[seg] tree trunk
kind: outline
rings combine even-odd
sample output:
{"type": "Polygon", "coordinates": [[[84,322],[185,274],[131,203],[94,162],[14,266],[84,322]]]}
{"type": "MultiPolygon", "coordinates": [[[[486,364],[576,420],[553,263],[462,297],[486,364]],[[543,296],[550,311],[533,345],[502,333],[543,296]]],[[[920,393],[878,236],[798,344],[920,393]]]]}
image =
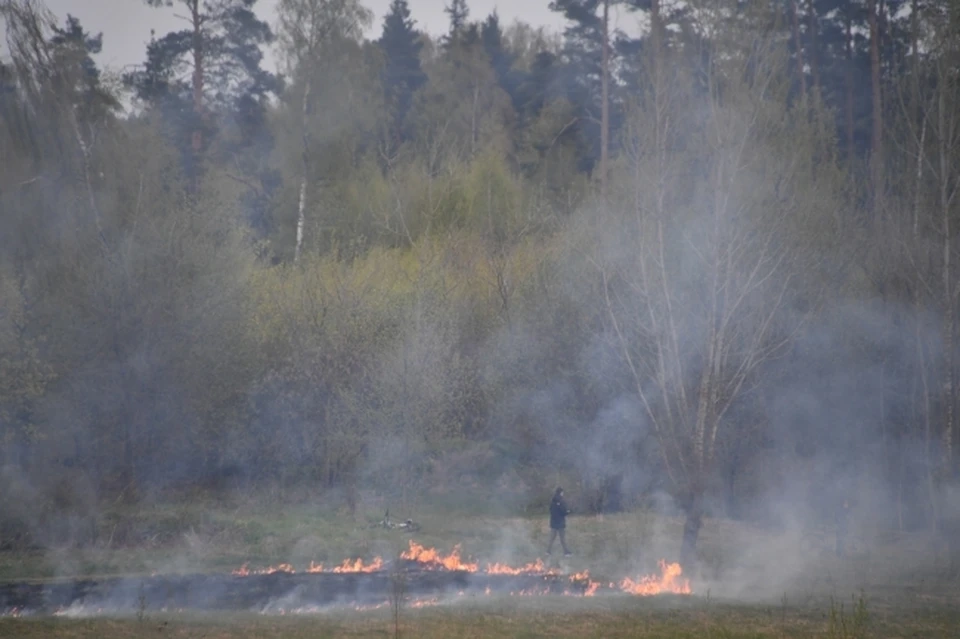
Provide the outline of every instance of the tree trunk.
{"type": "Polygon", "coordinates": [[[602,34],[601,95],[601,151],[600,174],[601,201],[606,202],[607,198],[607,184],[609,133],[609,34],[608,30],[609,20],[609,0],[604,0],[603,5],[602,34]]]}
{"type": "MultiPolygon", "coordinates": [[[[914,317],[917,374],[913,378],[921,384],[922,404],[914,413],[923,419],[928,498],[930,502],[930,529],[935,533],[938,529],[939,511],[937,500],[932,453],[931,395],[927,377],[927,359],[925,351],[922,308],[923,276],[919,271],[913,287],[914,305],[915,310],[914,317]]],[[[924,155],[926,142],[927,120],[924,115],[921,125],[921,130],[916,155],[916,168],[914,176],[914,192],[912,218],[912,245],[915,252],[920,250],[921,244],[919,225],[921,210],[921,195],[923,184],[924,155]]],[[[919,89],[914,87],[913,101],[911,101],[912,117],[915,124],[919,110],[919,89]]],[[[916,268],[922,268],[922,260],[916,268]]],[[[914,63],[917,64],[917,58],[913,57],[914,63]]],[[[914,57],[918,51],[914,47],[914,57]]]]}
{"type": "MultiPolygon", "coordinates": [[[[919,120],[921,127],[921,132],[916,155],[916,176],[913,211],[913,230],[914,246],[919,246],[918,241],[921,191],[922,187],[923,163],[926,136],[927,118],[926,112],[921,115],[921,104],[920,81],[921,70],[919,52],[919,37],[918,0],[911,0],[911,52],[910,56],[911,64],[911,95],[909,111],[910,124],[915,127],[919,120]]],[[[918,288],[921,282],[917,282],[918,288]]]]}
{"type": "Polygon", "coordinates": [[[819,45],[818,32],[819,28],[814,0],[808,0],[807,6],[808,14],[808,23],[810,34],[810,61],[813,83],[813,90],[816,97],[819,99],[821,83],[819,65],[819,45]]]}
{"type": "Polygon", "coordinates": [[[73,131],[81,156],[83,177],[89,204],[102,249],[106,255],[109,249],[101,222],[102,217],[93,182],[93,177],[91,150],[81,133],[75,107],[69,106],[67,115],[73,131]]]}
{"type": "Polygon", "coordinates": [[[914,104],[918,104],[917,100],[919,96],[918,90],[919,78],[918,74],[920,69],[919,48],[919,9],[918,0],[911,0],[911,5],[910,28],[911,34],[910,38],[911,44],[911,58],[912,66],[911,73],[913,74],[912,83],[914,104]]]}
{"type": "Polygon", "coordinates": [[[655,119],[654,133],[655,137],[654,147],[656,174],[656,185],[655,209],[658,221],[663,219],[664,197],[664,184],[666,148],[666,140],[667,98],[665,89],[663,85],[663,49],[664,45],[663,30],[660,15],[660,0],[651,0],[651,28],[653,40],[653,100],[655,119]]]}
{"type": "Polygon", "coordinates": [[[734,520],[738,520],[740,516],[739,511],[739,499],[736,490],[736,482],[741,463],[740,456],[738,453],[728,465],[725,472],[726,485],[725,496],[725,509],[727,518],[734,520]]]}
{"type": "MultiPolygon", "coordinates": [[[[926,349],[923,336],[922,315],[917,312],[915,324],[915,335],[922,393],[922,411],[924,426],[924,444],[926,467],[926,484],[930,510],[930,528],[933,533],[937,532],[939,524],[939,505],[937,495],[935,477],[935,466],[932,447],[933,439],[933,428],[931,412],[931,395],[927,375],[927,366],[926,349]]],[[[917,297],[917,307],[920,307],[918,292],[917,297]]]]}
{"type": "Polygon", "coordinates": [[[902,533],[904,530],[904,515],[903,511],[904,495],[905,455],[900,450],[898,462],[897,507],[897,530],[902,533]]]}
{"type": "Polygon", "coordinates": [[[661,34],[662,27],[660,19],[660,0],[651,0],[650,6],[651,36],[653,41],[655,73],[655,78],[660,76],[655,72],[659,68],[660,50],[663,43],[662,32],[661,34]]]}
{"type": "Polygon", "coordinates": [[[306,197],[307,193],[307,177],[305,173],[301,179],[298,204],[298,214],[296,230],[296,241],[294,259],[295,264],[299,261],[302,250],[305,222],[306,197]]]}
{"type": "Polygon", "coordinates": [[[193,32],[193,74],[192,78],[193,106],[197,121],[192,136],[192,148],[195,154],[199,154],[202,147],[203,92],[203,83],[204,79],[203,68],[203,48],[202,17],[200,13],[200,0],[193,0],[190,6],[193,32]]]}
{"type": "Polygon", "coordinates": [[[696,550],[700,531],[702,527],[703,511],[703,491],[699,486],[694,488],[690,503],[686,511],[686,518],[684,523],[680,556],[680,564],[684,571],[689,574],[695,569],[697,563],[696,550]]]}
{"type": "Polygon", "coordinates": [[[878,6],[877,0],[868,0],[868,18],[870,42],[872,99],[872,115],[871,170],[872,206],[875,218],[879,214],[883,199],[883,190],[884,162],[882,144],[883,118],[880,67],[880,30],[878,16],[878,11],[882,11],[882,5],[878,6]]]}
{"type": "Polygon", "coordinates": [[[478,118],[479,84],[475,84],[473,89],[471,115],[471,130],[470,151],[471,159],[476,156],[476,146],[478,139],[478,118]]]}
{"type": "Polygon", "coordinates": [[[134,501],[138,494],[136,442],[136,436],[134,420],[127,411],[123,411],[120,418],[124,420],[123,427],[122,454],[123,458],[121,474],[122,484],[120,488],[121,494],[126,500],[134,501]]]}
{"type": "Polygon", "coordinates": [[[312,87],[311,79],[308,74],[305,84],[302,102],[302,150],[301,167],[302,173],[299,194],[294,262],[298,262],[301,255],[303,242],[307,196],[307,189],[309,177],[309,130],[307,120],[310,111],[309,107],[312,87]]]}
{"type": "Polygon", "coordinates": [[[799,12],[797,4],[799,0],[791,0],[790,6],[795,49],[797,71],[800,85],[801,102],[805,100],[807,94],[806,81],[803,58],[803,49],[800,35],[799,24],[799,12]]]}
{"type": "Polygon", "coordinates": [[[853,160],[855,152],[854,121],[854,90],[853,83],[854,79],[853,66],[853,54],[852,45],[853,41],[852,26],[852,19],[848,12],[846,16],[846,35],[845,39],[846,61],[845,75],[846,93],[846,114],[847,156],[848,163],[853,160]]]}
{"type": "MultiPolygon", "coordinates": [[[[946,86],[938,89],[939,149],[939,170],[942,247],[942,276],[944,317],[943,322],[943,336],[946,378],[943,386],[942,399],[944,406],[944,416],[942,436],[942,471],[944,481],[948,480],[953,463],[953,442],[955,423],[954,397],[955,381],[955,361],[954,348],[956,328],[954,290],[952,274],[952,261],[953,241],[951,223],[951,202],[953,198],[949,188],[953,162],[950,146],[953,141],[954,123],[947,123],[949,105],[946,104],[946,86]]],[[[951,111],[949,118],[955,117],[951,111]]]]}

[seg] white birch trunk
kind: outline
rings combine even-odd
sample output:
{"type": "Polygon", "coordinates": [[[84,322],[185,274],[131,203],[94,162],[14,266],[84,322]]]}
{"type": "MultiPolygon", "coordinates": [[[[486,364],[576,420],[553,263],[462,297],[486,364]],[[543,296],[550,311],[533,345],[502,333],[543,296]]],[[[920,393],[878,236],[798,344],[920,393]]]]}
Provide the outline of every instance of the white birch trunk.
{"type": "Polygon", "coordinates": [[[306,80],[302,102],[302,141],[303,145],[302,154],[302,173],[299,193],[294,262],[298,262],[302,252],[307,201],[307,185],[309,177],[309,138],[307,118],[309,111],[309,103],[311,92],[311,80],[309,75],[306,80]]]}
{"type": "Polygon", "coordinates": [[[302,248],[304,231],[307,185],[307,176],[302,175],[299,193],[298,214],[296,232],[296,241],[294,262],[298,262],[301,254],[302,248]]]}

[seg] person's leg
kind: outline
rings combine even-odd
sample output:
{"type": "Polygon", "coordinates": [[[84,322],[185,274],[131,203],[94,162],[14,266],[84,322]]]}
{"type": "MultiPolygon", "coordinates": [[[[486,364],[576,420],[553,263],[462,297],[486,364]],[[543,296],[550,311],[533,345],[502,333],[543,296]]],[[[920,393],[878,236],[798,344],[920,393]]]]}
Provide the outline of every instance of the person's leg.
{"type": "Polygon", "coordinates": [[[565,539],[565,529],[560,529],[559,534],[560,539],[563,550],[565,555],[569,555],[571,554],[566,544],[565,539]]]}
{"type": "Polygon", "coordinates": [[[550,555],[552,551],[552,547],[555,540],[557,536],[558,532],[556,529],[551,529],[551,533],[550,540],[548,545],[547,554],[550,555]]]}

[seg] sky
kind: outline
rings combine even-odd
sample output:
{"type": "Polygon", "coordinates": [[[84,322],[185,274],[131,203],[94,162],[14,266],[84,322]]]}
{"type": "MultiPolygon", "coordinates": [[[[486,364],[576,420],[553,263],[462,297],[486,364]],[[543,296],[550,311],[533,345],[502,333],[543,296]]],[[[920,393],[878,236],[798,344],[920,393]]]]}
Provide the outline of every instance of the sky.
{"type": "MultiPolygon", "coordinates": [[[[183,29],[183,21],[175,17],[176,8],[150,8],[144,0],[45,0],[46,6],[63,20],[68,13],[79,18],[85,29],[94,34],[102,31],[104,40],[102,53],[97,60],[100,65],[118,70],[143,62],[152,27],[159,37],[169,31],[183,29]]],[[[504,26],[518,19],[535,26],[547,26],[560,31],[563,25],[562,17],[548,9],[549,0],[467,0],[471,19],[481,20],[496,9],[504,26]]],[[[448,17],[443,9],[450,0],[409,0],[411,15],[418,27],[436,36],[447,31],[448,17]]],[[[362,0],[362,4],[374,12],[374,21],[368,36],[378,37],[384,17],[391,0],[362,0]]],[[[258,14],[273,26],[275,22],[275,10],[279,0],[258,0],[256,7],[258,14]]],[[[273,56],[269,56],[268,61],[273,62],[273,56]]]]}

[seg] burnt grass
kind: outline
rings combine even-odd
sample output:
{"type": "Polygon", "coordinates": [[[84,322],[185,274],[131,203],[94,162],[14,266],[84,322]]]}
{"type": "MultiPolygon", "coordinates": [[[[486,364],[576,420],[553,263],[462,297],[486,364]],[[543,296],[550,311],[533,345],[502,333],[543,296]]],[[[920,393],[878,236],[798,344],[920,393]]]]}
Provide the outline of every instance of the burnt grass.
{"type": "MultiPolygon", "coordinates": [[[[470,514],[469,509],[415,508],[394,517],[413,516],[424,528],[414,535],[374,527],[383,512],[377,503],[353,516],[340,509],[309,503],[277,505],[277,500],[252,500],[242,504],[189,504],[143,509],[128,514],[141,529],[126,532],[122,543],[0,552],[0,595],[48,598],[44,613],[26,617],[0,616],[0,637],[265,637],[394,637],[397,629],[387,600],[391,586],[387,575],[351,577],[326,592],[322,584],[345,575],[309,575],[302,572],[312,560],[331,568],[345,559],[383,557],[388,563],[413,540],[446,553],[458,543],[464,557],[519,565],[542,557],[567,576],[586,569],[599,582],[654,573],[658,559],[675,559],[682,521],[645,512],[569,519],[568,541],[576,554],[569,559],[546,558],[544,549],[549,534],[543,517],[470,514]],[[79,589],[89,593],[112,583],[123,595],[111,597],[115,607],[90,617],[48,616],[79,589]],[[260,614],[263,597],[277,594],[276,584],[318,589],[318,607],[260,614]],[[253,569],[290,562],[298,573],[233,577],[229,571],[246,564],[253,569]],[[337,602],[335,594],[345,584],[371,594],[367,602],[381,604],[356,611],[348,596],[337,602]],[[226,610],[204,611],[177,608],[176,597],[184,601],[227,599],[226,610]],[[222,586],[236,579],[248,580],[242,593],[222,586]]],[[[691,576],[694,595],[641,597],[602,591],[592,598],[573,595],[511,596],[494,587],[492,596],[465,589],[456,574],[411,575],[405,585],[411,598],[432,600],[427,607],[400,606],[400,637],[437,637],[960,637],[960,563],[939,542],[922,533],[854,531],[853,551],[843,559],[833,556],[829,530],[795,531],[772,530],[721,519],[707,519],[701,536],[699,573],[691,576]]]]}
{"type": "Polygon", "coordinates": [[[157,575],[148,577],[65,580],[44,583],[28,582],[0,584],[0,611],[26,616],[48,616],[77,607],[87,610],[124,615],[136,610],[141,616],[148,610],[250,611],[255,610],[278,613],[290,610],[336,607],[377,606],[388,600],[395,589],[395,579],[402,579],[404,596],[416,601],[445,598],[452,595],[473,597],[493,593],[584,594],[586,584],[561,575],[531,574],[512,575],[475,573],[457,570],[425,569],[403,562],[398,566],[370,572],[332,573],[290,573],[281,571],[243,576],[224,574],[157,575]]]}

